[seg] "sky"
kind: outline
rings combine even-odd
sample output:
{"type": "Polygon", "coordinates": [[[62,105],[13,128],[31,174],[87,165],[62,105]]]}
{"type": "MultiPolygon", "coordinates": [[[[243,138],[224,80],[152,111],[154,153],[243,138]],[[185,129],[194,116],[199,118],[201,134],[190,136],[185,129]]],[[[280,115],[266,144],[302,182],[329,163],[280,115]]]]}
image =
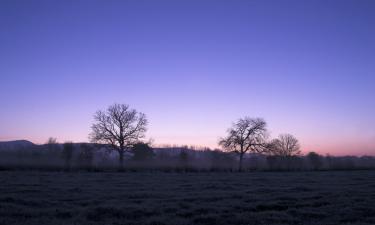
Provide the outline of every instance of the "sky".
{"type": "Polygon", "coordinates": [[[153,139],[155,144],[169,144],[207,146],[216,149],[218,139],[223,136],[234,121],[244,116],[265,118],[272,138],[284,133],[291,133],[299,139],[303,152],[314,151],[324,154],[339,155],[375,155],[375,1],[369,0],[294,0],[233,0],[229,1],[209,0],[135,0],[131,1],[121,0],[61,0],[0,0],[0,140],[26,139],[38,143],[44,143],[50,137],[56,137],[58,141],[87,142],[94,113],[114,103],[124,103],[147,115],[149,124],[146,136],[153,139]]]}

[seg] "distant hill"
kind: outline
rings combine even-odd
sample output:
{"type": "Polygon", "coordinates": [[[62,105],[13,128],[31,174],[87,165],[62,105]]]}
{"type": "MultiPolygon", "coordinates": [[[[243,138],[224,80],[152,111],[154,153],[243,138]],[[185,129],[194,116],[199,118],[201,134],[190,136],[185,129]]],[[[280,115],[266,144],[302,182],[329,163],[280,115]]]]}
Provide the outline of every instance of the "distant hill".
{"type": "Polygon", "coordinates": [[[35,146],[35,144],[29,141],[25,140],[17,140],[13,141],[0,141],[0,150],[11,150],[23,148],[27,148],[35,146]]]}

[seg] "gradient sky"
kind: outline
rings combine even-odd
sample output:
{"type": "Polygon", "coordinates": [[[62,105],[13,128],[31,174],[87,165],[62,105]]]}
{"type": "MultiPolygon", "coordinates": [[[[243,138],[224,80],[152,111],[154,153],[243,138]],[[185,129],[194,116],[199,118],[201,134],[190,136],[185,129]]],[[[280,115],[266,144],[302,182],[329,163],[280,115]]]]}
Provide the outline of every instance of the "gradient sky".
{"type": "Polygon", "coordinates": [[[313,150],[323,154],[344,155],[375,155],[375,1],[371,0],[305,0],[212,1],[198,0],[175,1],[151,0],[118,1],[36,0],[0,0],[0,140],[27,139],[37,143],[44,143],[50,135],[61,141],[87,141],[95,111],[114,103],[126,103],[147,115],[150,122],[147,138],[154,138],[156,144],[183,144],[216,147],[218,139],[235,120],[243,116],[262,117],[267,121],[269,130],[274,137],[282,133],[292,133],[300,140],[304,152],[313,150]]]}

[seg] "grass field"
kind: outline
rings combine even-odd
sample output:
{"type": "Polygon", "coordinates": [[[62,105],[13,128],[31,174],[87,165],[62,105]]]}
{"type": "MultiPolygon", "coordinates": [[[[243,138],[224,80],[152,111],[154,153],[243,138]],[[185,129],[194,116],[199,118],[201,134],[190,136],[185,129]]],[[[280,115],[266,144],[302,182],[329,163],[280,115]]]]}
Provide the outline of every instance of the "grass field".
{"type": "Polygon", "coordinates": [[[32,172],[0,172],[0,225],[17,224],[33,224],[37,225],[70,224],[175,224],[315,224],[319,225],[338,224],[375,224],[375,171],[358,171],[342,172],[281,172],[277,173],[265,172],[241,173],[164,173],[160,172],[150,173],[84,173],[32,172]]]}

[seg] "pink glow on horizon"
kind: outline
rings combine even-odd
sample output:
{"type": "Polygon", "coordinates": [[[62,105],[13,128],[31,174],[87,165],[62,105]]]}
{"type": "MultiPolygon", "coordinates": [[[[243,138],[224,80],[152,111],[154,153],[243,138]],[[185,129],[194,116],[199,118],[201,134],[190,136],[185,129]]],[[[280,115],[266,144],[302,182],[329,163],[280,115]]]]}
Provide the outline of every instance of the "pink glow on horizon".
{"type": "MultiPolygon", "coordinates": [[[[347,139],[343,140],[339,143],[337,141],[333,141],[327,142],[328,141],[316,142],[301,142],[301,150],[304,155],[311,151],[314,151],[322,155],[344,156],[348,155],[361,156],[366,155],[375,156],[375,139],[370,139],[364,140],[363,138],[359,140],[351,139],[352,140],[347,139]]],[[[215,137],[203,138],[196,136],[187,137],[175,136],[170,138],[165,136],[156,138],[148,137],[146,139],[150,138],[154,140],[153,143],[156,146],[168,145],[171,146],[183,146],[208,147],[211,149],[221,149],[217,144],[219,137],[215,137]]],[[[28,140],[36,144],[45,144],[49,136],[41,137],[36,137],[31,135],[22,137],[20,136],[1,136],[0,141],[21,140],[28,140]]],[[[88,142],[88,138],[83,135],[78,136],[64,136],[66,137],[58,136],[51,136],[57,138],[57,141],[61,143],[68,141],[79,142],[88,142]]]]}

